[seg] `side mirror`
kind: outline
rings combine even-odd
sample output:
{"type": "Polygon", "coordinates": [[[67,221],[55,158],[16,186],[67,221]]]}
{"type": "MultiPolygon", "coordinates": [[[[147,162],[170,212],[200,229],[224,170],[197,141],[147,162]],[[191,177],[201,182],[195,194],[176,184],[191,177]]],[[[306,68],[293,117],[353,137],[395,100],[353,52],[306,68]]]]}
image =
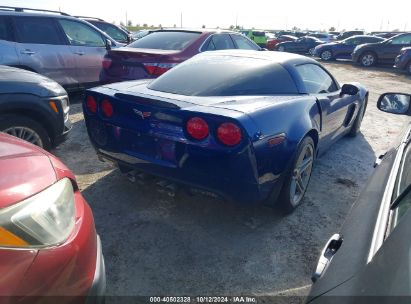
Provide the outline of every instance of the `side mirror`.
{"type": "Polygon", "coordinates": [[[107,50],[111,50],[112,46],[112,44],[111,40],[107,39],[105,41],[105,45],[107,50]]]}
{"type": "Polygon", "coordinates": [[[130,33],[129,35],[128,33],[127,38],[127,42],[129,43],[133,42],[133,39],[130,33]]]}
{"type": "Polygon", "coordinates": [[[377,104],[378,109],[384,112],[395,114],[405,114],[411,116],[410,109],[411,95],[407,94],[399,93],[383,93],[379,98],[377,104]]]}
{"type": "Polygon", "coordinates": [[[344,84],[341,89],[340,96],[346,95],[350,95],[352,96],[356,95],[359,91],[358,87],[354,86],[356,85],[348,84],[344,84]]]}

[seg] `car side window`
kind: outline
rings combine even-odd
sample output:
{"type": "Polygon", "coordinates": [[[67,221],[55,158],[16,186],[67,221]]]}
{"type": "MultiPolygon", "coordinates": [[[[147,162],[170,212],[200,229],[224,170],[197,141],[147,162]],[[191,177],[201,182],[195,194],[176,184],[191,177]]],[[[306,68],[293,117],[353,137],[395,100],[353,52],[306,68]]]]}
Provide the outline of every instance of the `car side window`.
{"type": "Polygon", "coordinates": [[[302,79],[308,93],[312,94],[329,93],[334,92],[338,90],[338,86],[332,78],[324,69],[319,66],[315,64],[304,64],[296,66],[297,70],[302,79]]]}
{"type": "Polygon", "coordinates": [[[91,23],[94,25],[114,39],[118,41],[127,41],[127,34],[125,33],[115,26],[107,23],[99,22],[94,22],[96,23],[91,23]]]}
{"type": "Polygon", "coordinates": [[[411,34],[407,34],[409,35],[403,35],[399,37],[393,38],[391,42],[391,44],[398,45],[398,44],[405,45],[411,45],[411,34]]]}
{"type": "Polygon", "coordinates": [[[42,44],[61,45],[65,44],[64,41],[59,33],[57,26],[52,18],[34,17],[14,17],[15,25],[17,36],[17,41],[21,43],[42,44]]]}
{"type": "Polygon", "coordinates": [[[11,28],[10,24],[10,20],[8,17],[4,16],[0,16],[0,40],[4,40],[11,41],[13,40],[11,28]]]}
{"type": "Polygon", "coordinates": [[[235,34],[231,34],[231,37],[236,45],[238,49],[255,50],[259,50],[259,47],[246,38],[240,35],[235,34]]]}
{"type": "Polygon", "coordinates": [[[203,51],[215,50],[234,49],[235,49],[235,47],[230,35],[226,34],[215,34],[214,36],[213,34],[208,43],[208,44],[203,51]]]}
{"type": "MultiPolygon", "coordinates": [[[[409,144],[405,151],[405,152],[400,168],[399,172],[397,177],[395,190],[392,199],[395,200],[411,183],[411,144],[409,144]]],[[[397,226],[400,221],[402,217],[408,210],[411,206],[411,191],[405,196],[403,197],[399,203],[391,212],[387,234],[387,235],[397,226]]]]}
{"type": "Polygon", "coordinates": [[[93,47],[104,47],[105,43],[100,33],[95,30],[89,26],[80,22],[70,20],[60,19],[59,22],[63,29],[71,45],[93,47]]]}

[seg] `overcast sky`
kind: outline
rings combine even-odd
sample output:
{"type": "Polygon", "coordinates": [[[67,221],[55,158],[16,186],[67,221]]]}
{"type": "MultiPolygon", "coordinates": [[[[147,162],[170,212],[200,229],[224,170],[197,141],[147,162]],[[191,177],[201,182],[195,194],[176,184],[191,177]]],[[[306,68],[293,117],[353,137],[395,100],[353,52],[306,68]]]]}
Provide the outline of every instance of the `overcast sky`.
{"type": "Polygon", "coordinates": [[[290,29],[294,26],[304,29],[308,28],[317,30],[328,29],[332,26],[338,30],[359,28],[370,31],[379,30],[411,30],[411,0],[392,0],[388,1],[374,0],[342,0],[338,1],[314,0],[283,0],[279,1],[257,0],[136,0],[117,0],[113,1],[91,0],[0,0],[0,5],[5,5],[60,10],[72,15],[81,15],[99,17],[107,21],[126,22],[126,16],[134,24],[161,25],[165,27],[180,26],[180,17],[182,13],[183,27],[200,27],[204,25],[210,28],[220,27],[225,28],[237,24],[245,28],[268,29],[290,29]]]}

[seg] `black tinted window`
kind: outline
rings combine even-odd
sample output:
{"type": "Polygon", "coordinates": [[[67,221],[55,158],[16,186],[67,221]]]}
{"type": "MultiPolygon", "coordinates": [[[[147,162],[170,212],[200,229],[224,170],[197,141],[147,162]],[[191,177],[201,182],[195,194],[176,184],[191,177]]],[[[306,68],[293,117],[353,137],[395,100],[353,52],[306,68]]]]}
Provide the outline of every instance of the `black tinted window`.
{"type": "Polygon", "coordinates": [[[234,49],[235,47],[232,40],[228,34],[216,34],[211,36],[203,51],[214,50],[234,49]]]}
{"type": "Polygon", "coordinates": [[[315,64],[304,64],[296,67],[296,68],[300,75],[308,92],[312,94],[324,93],[333,92],[339,89],[331,77],[324,69],[319,66],[315,64]]]}
{"type": "Polygon", "coordinates": [[[187,47],[189,44],[200,36],[200,33],[195,32],[163,31],[154,32],[128,45],[128,47],[139,48],[157,49],[168,50],[181,50],[187,47]]]}
{"type": "Polygon", "coordinates": [[[63,40],[60,35],[54,22],[52,18],[26,17],[15,17],[15,24],[18,37],[18,41],[22,43],[45,44],[52,44],[56,45],[60,44],[64,44],[63,40]]]}
{"type": "Polygon", "coordinates": [[[4,16],[0,16],[0,40],[7,40],[11,41],[12,39],[10,24],[10,22],[9,18],[4,16]]]}
{"type": "Polygon", "coordinates": [[[259,95],[280,94],[297,94],[297,90],[294,82],[289,74],[281,65],[270,62],[266,60],[250,58],[218,55],[220,56],[203,56],[198,56],[179,65],[168,72],[150,84],[149,88],[154,90],[184,95],[205,96],[259,95]]]}

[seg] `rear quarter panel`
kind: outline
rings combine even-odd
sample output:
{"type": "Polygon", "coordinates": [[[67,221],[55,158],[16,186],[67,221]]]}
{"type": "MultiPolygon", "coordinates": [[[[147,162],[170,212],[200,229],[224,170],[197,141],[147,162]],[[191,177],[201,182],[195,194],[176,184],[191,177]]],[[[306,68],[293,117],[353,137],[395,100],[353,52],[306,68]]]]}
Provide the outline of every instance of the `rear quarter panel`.
{"type": "Polygon", "coordinates": [[[280,174],[287,169],[301,140],[311,131],[315,134],[313,140],[317,142],[320,129],[320,112],[315,98],[305,95],[297,98],[294,96],[275,103],[271,106],[263,108],[248,114],[255,124],[260,133],[258,135],[258,140],[254,140],[253,145],[255,150],[258,170],[260,177],[270,172],[276,175],[280,174]],[[270,146],[268,142],[270,139],[279,134],[284,134],[286,138],[284,142],[278,145],[270,146]]]}

